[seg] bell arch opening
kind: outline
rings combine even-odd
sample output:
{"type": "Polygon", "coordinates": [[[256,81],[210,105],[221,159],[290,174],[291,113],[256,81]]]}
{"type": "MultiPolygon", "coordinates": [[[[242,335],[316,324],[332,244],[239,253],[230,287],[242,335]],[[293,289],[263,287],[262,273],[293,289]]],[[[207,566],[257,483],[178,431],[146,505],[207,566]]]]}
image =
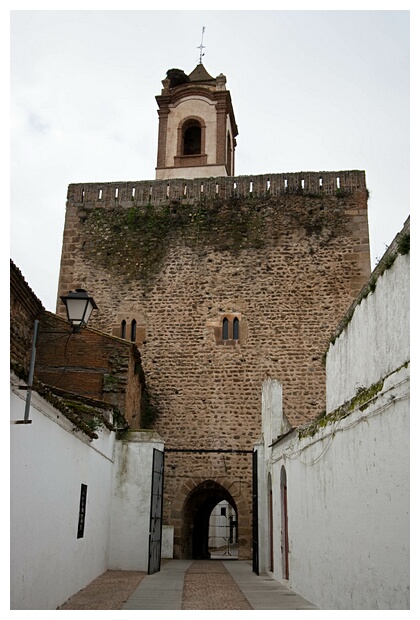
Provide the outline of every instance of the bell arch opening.
{"type": "Polygon", "coordinates": [[[189,121],[184,128],[183,135],[183,155],[201,155],[201,124],[197,121],[189,121]]]}
{"type": "Polygon", "coordinates": [[[212,559],[221,556],[225,559],[237,559],[238,525],[238,511],[234,500],[228,491],[220,484],[211,480],[206,480],[195,487],[186,498],[183,509],[182,542],[182,559],[212,559]],[[223,545],[221,540],[227,538],[223,545]],[[224,552],[229,549],[229,554],[224,552]],[[216,531],[219,535],[215,537],[216,531]]]}

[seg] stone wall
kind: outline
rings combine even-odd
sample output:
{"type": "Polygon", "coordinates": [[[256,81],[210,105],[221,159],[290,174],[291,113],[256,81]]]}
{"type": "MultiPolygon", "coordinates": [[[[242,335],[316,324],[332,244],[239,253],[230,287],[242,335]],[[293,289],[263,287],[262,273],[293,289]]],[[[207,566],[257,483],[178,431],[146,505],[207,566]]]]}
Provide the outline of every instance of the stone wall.
{"type": "Polygon", "coordinates": [[[79,286],[91,291],[99,308],[90,318],[95,327],[118,336],[122,319],[137,322],[136,343],[140,347],[148,390],[155,400],[155,428],[165,441],[166,471],[164,502],[164,523],[175,525],[174,548],[176,558],[182,547],[181,524],[188,494],[188,486],[221,478],[235,490],[234,501],[242,507],[238,519],[240,557],[249,557],[251,536],[251,451],[261,431],[261,385],[268,376],[283,383],[284,413],[292,427],[316,417],[325,406],[325,372],[322,359],[332,331],[370,274],[366,181],[362,171],[280,174],[249,177],[101,184],[78,184],[69,186],[59,289],[59,295],[79,286]],[[223,339],[223,319],[229,322],[228,339],[223,339]],[[239,320],[239,334],[233,338],[233,318],[239,320]]]}

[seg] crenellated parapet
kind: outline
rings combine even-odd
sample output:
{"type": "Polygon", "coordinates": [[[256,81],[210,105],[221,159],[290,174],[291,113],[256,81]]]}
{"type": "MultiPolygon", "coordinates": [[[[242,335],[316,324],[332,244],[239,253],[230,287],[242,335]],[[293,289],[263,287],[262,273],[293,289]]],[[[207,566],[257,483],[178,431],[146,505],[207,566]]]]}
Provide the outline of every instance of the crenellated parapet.
{"type": "Polygon", "coordinates": [[[156,205],[178,201],[186,204],[199,202],[205,200],[254,197],[259,198],[289,194],[323,195],[350,194],[366,190],[365,171],[354,171],[320,172],[301,172],[209,178],[132,181],[104,183],[86,183],[70,184],[68,188],[67,202],[68,206],[82,206],[86,208],[114,208],[118,206],[125,208],[133,206],[156,205]]]}

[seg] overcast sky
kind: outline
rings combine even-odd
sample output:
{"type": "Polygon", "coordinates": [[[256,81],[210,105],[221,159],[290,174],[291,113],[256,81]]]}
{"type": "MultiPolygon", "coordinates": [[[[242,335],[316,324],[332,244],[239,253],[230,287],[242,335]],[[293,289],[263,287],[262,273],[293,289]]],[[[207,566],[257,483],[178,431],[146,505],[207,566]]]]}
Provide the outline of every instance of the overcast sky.
{"type": "Polygon", "coordinates": [[[11,134],[10,255],[48,311],[55,311],[67,188],[70,183],[150,180],[155,178],[158,123],[156,98],[167,70],[176,66],[189,74],[198,63],[202,30],[205,26],[203,64],[211,75],[226,74],[238,126],[235,173],[239,175],[307,171],[365,170],[369,193],[369,219],[372,267],[380,258],[409,215],[409,77],[409,11],[114,11],[60,11],[11,11],[11,134]]]}

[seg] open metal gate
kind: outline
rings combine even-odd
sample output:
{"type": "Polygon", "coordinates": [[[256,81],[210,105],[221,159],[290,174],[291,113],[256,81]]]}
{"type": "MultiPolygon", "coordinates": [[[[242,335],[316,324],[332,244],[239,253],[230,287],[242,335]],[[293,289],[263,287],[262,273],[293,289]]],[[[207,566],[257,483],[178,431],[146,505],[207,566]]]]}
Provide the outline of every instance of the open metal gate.
{"type": "Polygon", "coordinates": [[[150,518],[149,537],[149,549],[148,574],[152,574],[160,571],[161,555],[162,522],[163,496],[164,452],[154,449],[153,454],[152,479],[151,502],[150,518]]]}
{"type": "Polygon", "coordinates": [[[254,450],[253,455],[252,487],[252,570],[259,576],[259,557],[258,534],[258,454],[257,450],[254,450]]]}

